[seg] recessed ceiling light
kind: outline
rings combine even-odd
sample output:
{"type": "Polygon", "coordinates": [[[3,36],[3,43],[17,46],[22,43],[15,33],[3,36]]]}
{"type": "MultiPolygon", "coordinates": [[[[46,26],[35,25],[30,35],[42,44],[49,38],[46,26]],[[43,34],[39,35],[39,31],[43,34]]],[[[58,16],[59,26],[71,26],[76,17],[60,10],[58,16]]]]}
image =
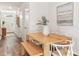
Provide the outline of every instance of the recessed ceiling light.
{"type": "Polygon", "coordinates": [[[29,9],[25,9],[25,11],[29,11],[29,9]]]}
{"type": "Polygon", "coordinates": [[[10,6],[7,8],[12,9],[12,7],[10,6]]]}

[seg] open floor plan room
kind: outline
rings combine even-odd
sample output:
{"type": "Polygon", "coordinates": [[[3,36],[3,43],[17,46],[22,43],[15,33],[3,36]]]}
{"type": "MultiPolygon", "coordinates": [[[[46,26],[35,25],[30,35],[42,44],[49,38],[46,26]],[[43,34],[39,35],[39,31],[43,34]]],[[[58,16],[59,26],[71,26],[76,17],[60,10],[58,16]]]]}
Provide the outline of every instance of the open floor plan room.
{"type": "Polygon", "coordinates": [[[79,43],[79,25],[79,2],[0,2],[0,56],[78,56],[79,54],[79,47],[78,49],[79,43]]]}

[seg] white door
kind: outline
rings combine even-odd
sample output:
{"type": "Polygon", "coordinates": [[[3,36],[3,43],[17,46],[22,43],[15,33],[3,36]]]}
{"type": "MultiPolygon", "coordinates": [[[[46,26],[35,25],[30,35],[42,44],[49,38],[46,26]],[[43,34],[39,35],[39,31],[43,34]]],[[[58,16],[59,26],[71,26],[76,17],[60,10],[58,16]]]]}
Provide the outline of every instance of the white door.
{"type": "Polygon", "coordinates": [[[14,32],[15,31],[16,19],[16,12],[12,11],[2,11],[1,14],[2,18],[1,16],[1,22],[4,21],[5,22],[5,26],[4,24],[5,28],[6,26],[7,32],[14,32]]]}

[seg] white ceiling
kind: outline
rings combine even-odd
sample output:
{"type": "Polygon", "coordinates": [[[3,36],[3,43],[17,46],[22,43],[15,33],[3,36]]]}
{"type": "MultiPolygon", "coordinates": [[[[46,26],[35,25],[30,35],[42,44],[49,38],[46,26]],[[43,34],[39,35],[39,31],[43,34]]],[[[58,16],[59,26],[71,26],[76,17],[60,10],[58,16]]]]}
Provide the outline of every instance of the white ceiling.
{"type": "Polygon", "coordinates": [[[28,8],[29,7],[29,3],[27,2],[0,2],[0,9],[6,9],[10,8],[14,9],[23,8],[28,8]]]}

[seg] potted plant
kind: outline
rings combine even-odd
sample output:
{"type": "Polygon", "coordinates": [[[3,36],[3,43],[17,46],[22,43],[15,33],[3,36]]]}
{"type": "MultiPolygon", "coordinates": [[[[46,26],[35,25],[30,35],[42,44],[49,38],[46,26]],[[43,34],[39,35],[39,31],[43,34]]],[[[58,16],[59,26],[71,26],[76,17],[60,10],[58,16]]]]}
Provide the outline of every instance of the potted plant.
{"type": "Polygon", "coordinates": [[[41,20],[38,20],[40,21],[36,24],[41,25],[43,25],[43,34],[46,36],[48,36],[49,32],[48,23],[49,22],[44,15],[43,17],[42,15],[41,20]]]}
{"type": "Polygon", "coordinates": [[[4,29],[5,23],[5,21],[2,21],[2,26],[4,29]]]}

